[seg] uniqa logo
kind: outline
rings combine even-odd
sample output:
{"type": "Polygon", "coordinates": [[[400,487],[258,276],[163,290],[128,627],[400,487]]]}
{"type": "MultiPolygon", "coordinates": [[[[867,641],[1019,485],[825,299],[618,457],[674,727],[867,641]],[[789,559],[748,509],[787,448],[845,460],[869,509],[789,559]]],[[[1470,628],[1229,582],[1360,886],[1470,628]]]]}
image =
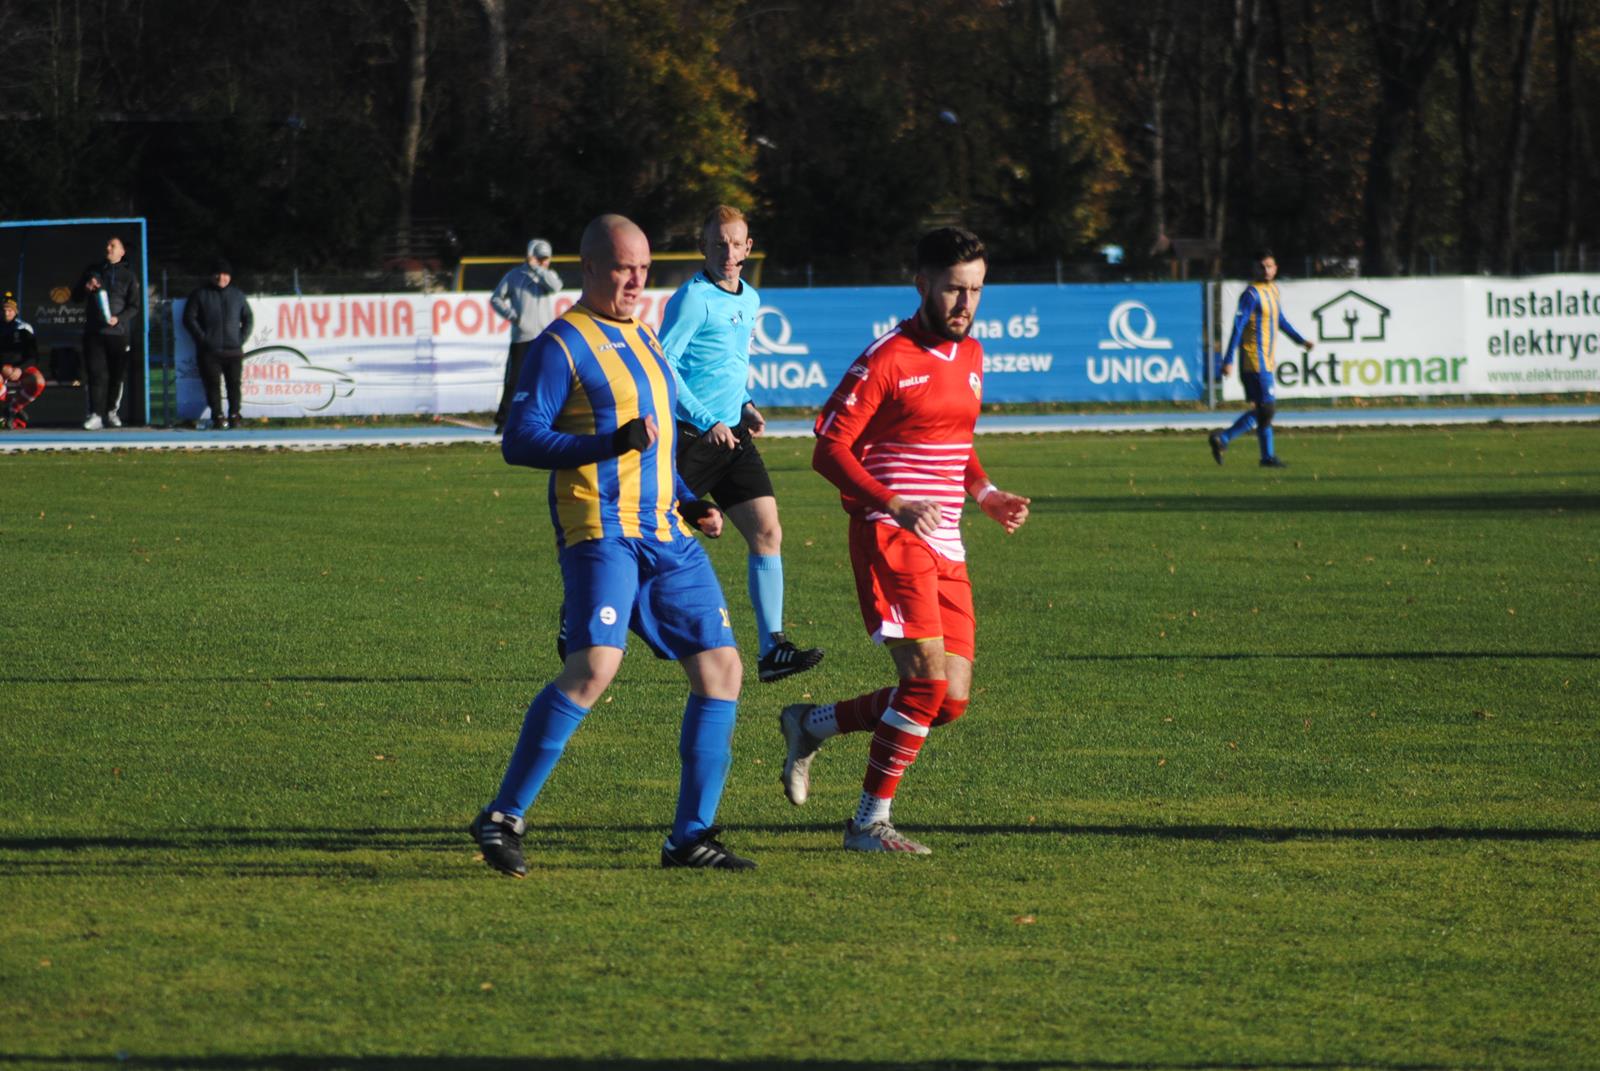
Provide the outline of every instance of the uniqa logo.
{"type": "Polygon", "coordinates": [[[781,355],[806,355],[810,353],[809,346],[801,342],[792,342],[793,328],[785,315],[774,306],[762,306],[756,313],[750,350],[752,355],[776,354],[781,355]],[[776,336],[769,333],[767,325],[769,318],[777,318],[776,336]]]}
{"type": "Polygon", "coordinates": [[[1156,337],[1156,317],[1150,308],[1138,300],[1126,300],[1115,306],[1108,317],[1108,333],[1111,337],[1098,343],[1099,349],[1104,350],[1130,349],[1134,350],[1171,349],[1173,345],[1169,338],[1156,337]],[[1135,317],[1141,317],[1142,330],[1136,329],[1135,317]]]}

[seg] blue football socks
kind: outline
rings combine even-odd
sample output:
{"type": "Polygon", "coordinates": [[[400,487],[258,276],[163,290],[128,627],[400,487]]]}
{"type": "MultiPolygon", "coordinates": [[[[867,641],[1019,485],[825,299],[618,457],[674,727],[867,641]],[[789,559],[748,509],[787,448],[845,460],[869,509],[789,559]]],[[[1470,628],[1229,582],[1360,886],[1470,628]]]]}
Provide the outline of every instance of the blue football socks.
{"type": "Polygon", "coordinates": [[[1221,441],[1225,444],[1240,436],[1250,433],[1256,426],[1257,421],[1254,412],[1250,411],[1243,414],[1228,429],[1221,433],[1221,441]]]}
{"type": "Polygon", "coordinates": [[[669,844],[676,848],[688,844],[713,825],[731,765],[731,744],[738,701],[707,698],[690,693],[687,701],[681,730],[679,750],[682,765],[678,800],[669,844]]]}
{"type": "Polygon", "coordinates": [[[1258,434],[1261,460],[1267,460],[1274,457],[1274,445],[1273,428],[1270,424],[1259,429],[1258,434]]]}
{"type": "Polygon", "coordinates": [[[588,711],[574,703],[551,683],[544,688],[530,705],[498,794],[490,809],[514,816],[523,816],[535,800],[569,740],[588,711]]]}
{"type": "Polygon", "coordinates": [[[748,591],[755,614],[758,632],[758,654],[764,657],[773,646],[772,633],[783,632],[784,586],[782,557],[778,555],[752,555],[747,558],[748,591]]]}

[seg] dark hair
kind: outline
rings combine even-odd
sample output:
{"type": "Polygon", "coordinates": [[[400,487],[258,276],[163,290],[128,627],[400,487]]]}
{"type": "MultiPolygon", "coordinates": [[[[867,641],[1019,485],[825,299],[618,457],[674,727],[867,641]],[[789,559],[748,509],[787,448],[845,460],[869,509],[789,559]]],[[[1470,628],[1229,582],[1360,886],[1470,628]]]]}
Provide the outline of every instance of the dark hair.
{"type": "Polygon", "coordinates": [[[1272,259],[1276,260],[1275,254],[1271,248],[1259,248],[1252,255],[1252,260],[1257,263],[1267,259],[1272,259]]]}
{"type": "Polygon", "coordinates": [[[916,249],[916,265],[918,271],[939,271],[956,265],[978,260],[987,260],[987,253],[983,242],[973,233],[965,229],[956,227],[941,227],[926,234],[918,241],[916,249]]]}

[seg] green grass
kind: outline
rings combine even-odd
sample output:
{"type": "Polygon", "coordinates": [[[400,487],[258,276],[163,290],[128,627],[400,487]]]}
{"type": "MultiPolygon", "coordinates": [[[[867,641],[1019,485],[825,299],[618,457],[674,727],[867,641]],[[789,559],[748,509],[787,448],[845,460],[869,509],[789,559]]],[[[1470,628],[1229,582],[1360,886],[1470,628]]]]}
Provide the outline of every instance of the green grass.
{"type": "MultiPolygon", "coordinates": [[[[488,446],[336,452],[0,456],[0,550],[8,562],[0,736],[0,1066],[272,1069],[744,1067],[867,1068],[1600,1067],[1600,465],[1600,427],[1334,432],[1280,432],[1287,472],[1259,471],[1242,441],[1219,471],[1196,435],[1003,437],[979,446],[999,484],[1033,496],[1033,520],[1012,538],[969,510],[969,547],[981,629],[972,713],[933,737],[902,789],[897,824],[936,849],[927,859],[858,857],[839,850],[839,826],[858,794],[866,740],[832,741],[817,760],[813,801],[794,810],[779,791],[776,710],[803,695],[839,699],[889,682],[889,661],[861,636],[835,495],[809,471],[807,442],[768,445],[785,524],[791,633],[830,652],[818,672],[770,687],[748,684],[723,813],[729,843],[761,863],[750,875],[661,872],[655,862],[675,793],[682,673],[637,647],[573,743],[532,815],[529,879],[506,881],[476,862],[463,826],[496,785],[528,700],[554,672],[551,629],[559,596],[541,475],[508,469],[488,446]]],[[[740,542],[711,544],[741,636],[751,634],[740,542]]]]}

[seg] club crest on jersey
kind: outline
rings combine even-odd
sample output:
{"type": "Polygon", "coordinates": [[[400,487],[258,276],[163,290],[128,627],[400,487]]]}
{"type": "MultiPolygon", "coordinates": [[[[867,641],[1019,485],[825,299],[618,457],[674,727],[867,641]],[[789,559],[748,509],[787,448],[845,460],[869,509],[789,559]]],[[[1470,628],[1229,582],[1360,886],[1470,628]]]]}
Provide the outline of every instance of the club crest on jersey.
{"type": "Polygon", "coordinates": [[[981,400],[982,392],[981,376],[975,371],[969,373],[969,385],[976,397],[981,400]]]}

